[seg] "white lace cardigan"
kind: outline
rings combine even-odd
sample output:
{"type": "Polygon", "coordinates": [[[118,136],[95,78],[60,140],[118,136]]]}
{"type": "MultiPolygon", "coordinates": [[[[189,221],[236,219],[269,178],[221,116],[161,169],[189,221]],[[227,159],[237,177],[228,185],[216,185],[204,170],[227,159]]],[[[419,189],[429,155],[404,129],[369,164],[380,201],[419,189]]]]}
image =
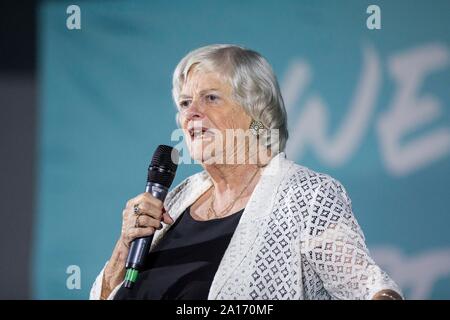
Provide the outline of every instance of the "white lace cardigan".
{"type": "MultiPolygon", "coordinates": [[[[343,186],[336,180],[327,175],[316,172],[287,160],[283,152],[274,157],[264,170],[261,177],[249,200],[216,273],[210,288],[208,299],[370,299],[380,290],[391,289],[401,294],[400,290],[390,278],[372,259],[366,246],[363,233],[352,212],[351,202],[343,186]]],[[[203,193],[212,185],[207,173],[203,171],[186,179],[171,191],[165,201],[165,206],[174,220],[203,193]]],[[[102,269],[93,285],[90,295],[90,299],[100,299],[103,271],[102,269]]],[[[161,240],[171,225],[167,225],[155,233],[152,248],[161,240]]],[[[120,285],[113,290],[108,299],[113,299],[120,285]]]]}

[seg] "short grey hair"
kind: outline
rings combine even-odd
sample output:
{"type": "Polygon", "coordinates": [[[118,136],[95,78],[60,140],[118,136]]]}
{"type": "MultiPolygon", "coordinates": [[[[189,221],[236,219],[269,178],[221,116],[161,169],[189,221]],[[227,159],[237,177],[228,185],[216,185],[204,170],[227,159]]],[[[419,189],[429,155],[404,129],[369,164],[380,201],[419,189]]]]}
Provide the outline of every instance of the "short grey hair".
{"type": "Polygon", "coordinates": [[[173,76],[173,84],[172,93],[176,106],[181,91],[190,70],[198,66],[212,72],[218,72],[225,77],[231,86],[235,102],[242,106],[247,114],[257,121],[261,121],[266,128],[279,130],[278,151],[284,151],[288,137],[287,118],[285,107],[277,79],[269,63],[257,52],[236,45],[224,44],[215,44],[199,48],[190,52],[180,61],[175,70],[173,76]]]}

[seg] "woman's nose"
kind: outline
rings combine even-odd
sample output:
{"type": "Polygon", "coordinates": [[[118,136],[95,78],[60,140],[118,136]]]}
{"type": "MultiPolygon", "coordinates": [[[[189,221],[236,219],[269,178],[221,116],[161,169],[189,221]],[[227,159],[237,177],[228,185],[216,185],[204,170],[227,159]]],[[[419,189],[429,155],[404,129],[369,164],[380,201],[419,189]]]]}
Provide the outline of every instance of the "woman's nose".
{"type": "Polygon", "coordinates": [[[204,116],[203,112],[200,109],[198,105],[198,104],[193,102],[185,111],[185,116],[187,120],[201,120],[204,116]]]}

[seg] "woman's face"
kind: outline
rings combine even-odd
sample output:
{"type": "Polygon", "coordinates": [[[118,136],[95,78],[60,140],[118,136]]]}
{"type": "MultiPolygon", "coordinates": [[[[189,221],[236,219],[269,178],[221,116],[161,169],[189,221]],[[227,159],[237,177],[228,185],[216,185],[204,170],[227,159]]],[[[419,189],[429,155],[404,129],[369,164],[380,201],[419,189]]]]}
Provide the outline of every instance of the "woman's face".
{"type": "Polygon", "coordinates": [[[216,163],[218,158],[224,161],[237,151],[235,147],[230,150],[226,142],[227,130],[230,135],[230,129],[237,129],[248,130],[251,119],[240,105],[234,102],[232,98],[232,87],[216,73],[203,71],[194,68],[194,70],[189,72],[186,82],[181,91],[178,102],[179,118],[190,154],[193,159],[203,163],[216,163]],[[225,151],[226,146],[229,151],[225,151]]]}

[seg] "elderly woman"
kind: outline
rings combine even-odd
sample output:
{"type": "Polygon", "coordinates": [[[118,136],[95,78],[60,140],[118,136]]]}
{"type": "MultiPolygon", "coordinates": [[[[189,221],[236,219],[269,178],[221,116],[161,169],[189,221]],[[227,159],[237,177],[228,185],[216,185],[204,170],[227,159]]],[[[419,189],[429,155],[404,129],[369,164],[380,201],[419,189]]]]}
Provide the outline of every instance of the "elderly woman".
{"type": "Polygon", "coordinates": [[[351,202],[343,186],[330,176],[312,171],[287,159],[284,151],[288,135],[286,113],[277,80],[268,62],[255,51],[232,45],[211,45],[193,51],[181,60],[173,75],[173,96],[178,109],[178,122],[184,133],[190,155],[202,165],[203,171],[188,178],[170,192],[163,203],[146,192],[128,201],[123,213],[122,232],[109,261],[97,278],[91,290],[91,299],[401,299],[400,290],[384,271],[370,257],[363,234],[352,212],[351,202]],[[155,234],[145,265],[132,289],[124,288],[125,263],[131,240],[148,235],[155,234]],[[250,132],[243,140],[229,132],[250,132]]]}

